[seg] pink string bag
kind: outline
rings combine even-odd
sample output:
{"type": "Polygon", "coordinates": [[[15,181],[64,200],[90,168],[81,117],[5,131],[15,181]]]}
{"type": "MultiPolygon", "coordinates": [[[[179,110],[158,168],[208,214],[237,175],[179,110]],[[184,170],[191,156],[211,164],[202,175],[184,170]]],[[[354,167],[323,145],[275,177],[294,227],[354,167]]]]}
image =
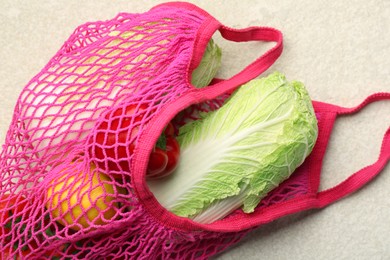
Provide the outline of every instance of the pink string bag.
{"type": "MultiPolygon", "coordinates": [[[[257,76],[274,62],[282,51],[282,35],[276,29],[257,27],[235,30],[221,25],[217,20],[201,9],[187,3],[171,3],[158,6],[143,14],[121,14],[111,20],[104,22],[88,23],[79,27],[50,61],[24,88],[17,102],[12,123],[7,134],[0,161],[1,182],[0,203],[0,218],[2,225],[0,232],[1,258],[25,257],[29,259],[58,258],[90,259],[103,258],[123,259],[128,258],[139,259],[207,257],[227,246],[226,239],[233,241],[229,235],[205,231],[187,232],[166,226],[155,216],[150,216],[135,187],[141,182],[135,175],[143,175],[144,164],[148,162],[150,153],[160,134],[171,119],[182,110],[194,104],[216,98],[257,76]],[[199,90],[190,84],[191,73],[199,64],[206,47],[212,36],[218,30],[226,40],[241,41],[276,41],[275,46],[236,76],[199,90]],[[108,145],[107,139],[110,134],[117,141],[121,132],[128,132],[125,142],[115,141],[108,145]],[[216,239],[211,252],[209,243],[204,243],[210,239],[216,239]],[[125,159],[118,157],[119,151],[128,155],[125,159]],[[125,114],[130,106],[133,115],[125,114]],[[114,151],[109,155],[104,152],[108,150],[114,151]],[[107,168],[116,169],[109,172],[107,168]],[[98,156],[99,152],[106,156],[98,156]]],[[[221,101],[209,102],[209,108],[216,107],[221,101]]]]}
{"type": "Polygon", "coordinates": [[[1,189],[0,203],[6,206],[0,210],[0,223],[11,223],[0,228],[0,250],[2,258],[25,257],[29,259],[61,258],[78,259],[206,259],[236,243],[252,229],[283,216],[311,208],[321,208],[358,189],[379,173],[389,160],[390,130],[386,132],[378,161],[358,172],[336,187],[322,192],[318,192],[321,163],[336,115],[356,112],[369,102],[390,98],[390,93],[373,94],[357,108],[349,109],[313,101],[319,125],[318,141],[312,153],[305,162],[290,178],[269,194],[250,215],[238,210],[226,218],[207,225],[174,215],[162,207],[147,187],[145,175],[150,153],[164,127],[172,120],[180,126],[184,120],[173,120],[178,113],[186,109],[189,119],[197,110],[210,110],[218,108],[231,91],[259,75],[272,65],[282,52],[282,34],[273,28],[255,27],[243,29],[232,29],[222,25],[206,12],[193,5],[185,3],[166,3],[142,14],[122,14],[107,22],[90,23],[79,27],[41,72],[30,81],[20,95],[0,159],[1,189]],[[189,82],[191,73],[197,66],[211,37],[217,29],[225,39],[233,41],[275,41],[275,46],[239,73],[228,80],[215,80],[214,84],[201,89],[194,88],[189,82]],[[130,133],[125,142],[116,142],[105,148],[98,140],[111,135],[117,136],[124,130],[130,133]],[[125,119],[128,123],[125,128],[113,130],[102,126],[120,125],[125,119]],[[117,151],[102,158],[96,155],[99,149],[117,151]],[[118,155],[119,149],[130,155],[123,161],[118,155]],[[129,105],[133,109],[131,117],[124,114],[129,105]],[[107,173],[108,164],[116,166],[116,170],[107,173]]]}

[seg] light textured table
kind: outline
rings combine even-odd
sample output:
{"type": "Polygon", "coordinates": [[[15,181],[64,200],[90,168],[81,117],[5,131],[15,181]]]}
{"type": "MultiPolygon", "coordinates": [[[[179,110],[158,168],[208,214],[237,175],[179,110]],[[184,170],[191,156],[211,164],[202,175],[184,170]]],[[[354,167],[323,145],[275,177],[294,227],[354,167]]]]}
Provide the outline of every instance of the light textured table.
{"type": "MultiPolygon", "coordinates": [[[[355,0],[351,1],[242,1],[193,1],[227,25],[238,28],[253,25],[270,26],[280,29],[284,34],[285,49],[281,57],[269,71],[282,71],[290,80],[295,79],[304,82],[313,99],[345,106],[355,106],[371,93],[390,90],[390,1],[355,0]]],[[[376,179],[360,191],[345,199],[320,211],[312,211],[283,218],[256,230],[240,243],[217,257],[219,259],[390,259],[390,167],[389,164],[376,179]]],[[[16,99],[24,86],[46,63],[59,48],[75,27],[87,21],[112,19],[118,12],[143,12],[161,1],[101,0],[73,1],[40,1],[0,0],[0,22],[1,26],[0,49],[0,139],[2,144],[11,119],[16,99]]],[[[336,122],[325,159],[322,178],[321,190],[336,184],[354,172],[376,160],[382,137],[390,122],[390,101],[382,101],[369,106],[357,115],[343,117],[336,122]]],[[[266,48],[256,44],[233,44],[221,41],[224,53],[222,76],[229,76],[241,69],[266,48]]]]}

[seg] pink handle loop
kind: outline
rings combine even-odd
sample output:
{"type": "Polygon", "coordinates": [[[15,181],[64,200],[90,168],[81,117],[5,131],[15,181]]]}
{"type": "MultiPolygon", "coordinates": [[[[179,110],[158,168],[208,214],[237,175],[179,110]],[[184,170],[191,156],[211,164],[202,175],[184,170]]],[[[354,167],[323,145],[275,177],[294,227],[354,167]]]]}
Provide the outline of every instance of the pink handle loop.
{"type": "Polygon", "coordinates": [[[219,30],[221,34],[225,39],[236,42],[260,41],[273,42],[277,43],[273,47],[266,52],[238,73],[230,78],[225,80],[219,80],[214,84],[205,89],[198,89],[205,96],[211,99],[228,92],[253,79],[260,75],[275,63],[275,62],[281,54],[283,50],[283,35],[279,30],[267,27],[250,27],[242,29],[234,29],[222,25],[219,30]]]}
{"type": "MultiPolygon", "coordinates": [[[[368,183],[377,176],[386,165],[390,159],[390,126],[384,135],[379,156],[376,162],[370,165],[365,167],[352,175],[348,178],[339,184],[329,189],[322,191],[317,194],[318,201],[316,207],[321,208],[326,206],[331,203],[336,201],[359,189],[363,186],[368,183]]],[[[386,99],[390,99],[390,93],[376,93],[366,98],[360,105],[352,108],[344,108],[340,107],[338,110],[338,114],[349,114],[357,112],[368,104],[372,102],[386,99]]]]}

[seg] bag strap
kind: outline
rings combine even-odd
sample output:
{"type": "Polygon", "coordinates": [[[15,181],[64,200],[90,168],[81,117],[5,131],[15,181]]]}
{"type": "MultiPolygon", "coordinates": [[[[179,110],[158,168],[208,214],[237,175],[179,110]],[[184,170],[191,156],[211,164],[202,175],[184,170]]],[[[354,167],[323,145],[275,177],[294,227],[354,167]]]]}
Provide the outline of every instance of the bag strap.
{"type": "Polygon", "coordinates": [[[277,44],[233,77],[227,80],[228,84],[227,84],[225,80],[225,85],[229,85],[231,84],[236,86],[244,83],[256,77],[262,73],[270,67],[277,59],[281,55],[283,48],[283,38],[282,33],[278,30],[273,28],[265,27],[251,27],[244,29],[235,29],[224,26],[223,25],[220,29],[221,34],[225,39],[237,42],[259,41],[274,42],[277,44]]]}
{"type": "MultiPolygon", "coordinates": [[[[318,201],[316,207],[321,208],[342,198],[361,188],[363,186],[368,183],[377,176],[386,165],[390,159],[390,126],[384,135],[379,156],[376,162],[358,171],[345,180],[339,184],[333,187],[318,193],[317,196],[318,201]]],[[[390,93],[377,93],[370,96],[366,99],[359,105],[355,107],[351,108],[345,108],[341,107],[337,110],[339,115],[346,114],[351,114],[359,111],[368,104],[372,102],[386,99],[390,99],[390,93]]]]}
{"type": "Polygon", "coordinates": [[[261,41],[270,42],[274,42],[277,44],[238,73],[230,78],[225,80],[216,79],[213,85],[200,89],[194,89],[195,94],[196,96],[198,91],[199,98],[198,101],[201,102],[206,95],[208,99],[214,98],[224,93],[228,92],[253,79],[261,74],[271,66],[276,61],[283,51],[283,35],[279,30],[269,27],[264,27],[254,26],[240,29],[232,28],[225,26],[204,10],[194,4],[185,2],[167,2],[151,8],[154,9],[169,7],[182,8],[202,14],[206,17],[204,22],[199,30],[194,47],[194,56],[190,66],[190,72],[198,66],[201,60],[203,52],[205,49],[207,44],[217,29],[221,34],[221,36],[227,40],[237,42],[261,41]]]}
{"type": "Polygon", "coordinates": [[[230,41],[239,42],[259,41],[272,42],[277,43],[270,49],[255,60],[238,73],[226,80],[216,80],[214,85],[211,85],[203,89],[194,90],[200,92],[209,99],[214,98],[224,93],[228,93],[243,84],[255,78],[260,75],[272,65],[273,65],[283,51],[283,35],[279,30],[268,27],[250,27],[239,29],[232,28],[222,25],[221,24],[219,30],[223,38],[230,41]]]}

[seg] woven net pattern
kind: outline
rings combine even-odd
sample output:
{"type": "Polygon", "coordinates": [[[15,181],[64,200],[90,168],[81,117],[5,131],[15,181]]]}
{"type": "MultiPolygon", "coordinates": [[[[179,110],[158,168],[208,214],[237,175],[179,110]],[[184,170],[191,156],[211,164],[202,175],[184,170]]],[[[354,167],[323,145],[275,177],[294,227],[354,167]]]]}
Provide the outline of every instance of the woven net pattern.
{"type": "MultiPolygon", "coordinates": [[[[194,232],[178,231],[164,226],[155,219],[159,216],[149,216],[137,199],[132,187],[130,167],[133,156],[133,148],[137,146],[140,133],[148,131],[147,124],[167,104],[174,101],[191,89],[186,74],[193,50],[193,41],[205,17],[197,12],[171,8],[160,8],[141,14],[121,14],[111,20],[84,24],[75,30],[58,52],[49,62],[26,86],[19,97],[0,157],[0,259],[19,257],[34,259],[206,259],[240,240],[248,231],[225,233],[204,231],[194,232]]],[[[298,194],[305,193],[305,175],[301,174],[282,185],[263,201],[259,208],[282,201],[298,194]]],[[[226,96],[190,107],[174,119],[177,128],[187,120],[195,120],[197,112],[219,108],[226,96]]],[[[239,210],[231,215],[242,214],[239,210]]]]}

